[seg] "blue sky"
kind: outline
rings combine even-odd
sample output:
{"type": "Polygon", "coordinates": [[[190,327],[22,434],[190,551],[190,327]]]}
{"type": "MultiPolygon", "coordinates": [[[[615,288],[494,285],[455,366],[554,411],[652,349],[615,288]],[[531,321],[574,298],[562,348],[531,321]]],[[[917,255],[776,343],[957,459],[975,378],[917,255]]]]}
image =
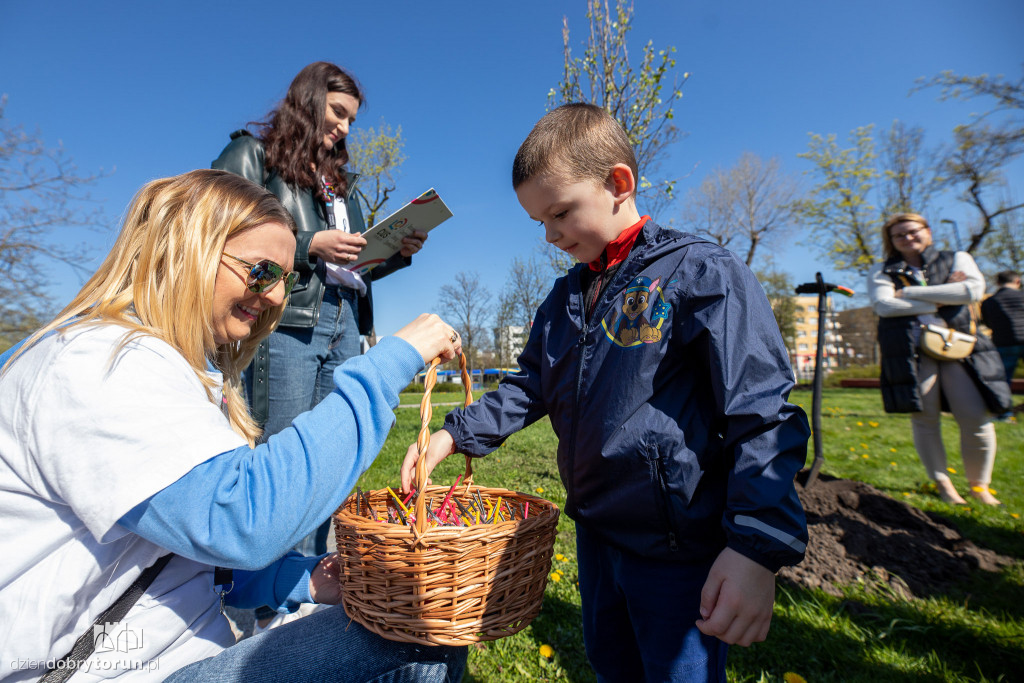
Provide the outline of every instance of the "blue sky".
{"type": "MultiPolygon", "coordinates": [[[[348,3],[332,13],[321,3],[292,4],[310,11],[286,10],[286,3],[255,0],[246,3],[109,1],[88,3],[53,0],[47,3],[0,2],[0,93],[8,94],[7,119],[37,129],[51,146],[61,141],[82,171],[115,170],[93,189],[114,227],[133,193],[147,180],[207,166],[227,142],[229,132],[264,116],[283,95],[292,77],[305,64],[322,58],[345,66],[359,78],[369,97],[356,125],[402,125],[408,159],[399,178],[398,198],[406,200],[433,185],[456,215],[434,232],[412,266],[381,281],[375,289],[377,333],[390,334],[421,311],[438,311],[438,290],[460,270],[475,271],[495,295],[503,286],[511,256],[533,256],[542,230],[521,210],[510,187],[510,165],[519,144],[545,109],[547,93],[561,77],[561,20],[567,15],[578,54],[587,28],[583,0],[552,0],[348,3]]],[[[854,127],[874,123],[884,129],[896,118],[925,128],[930,142],[948,141],[950,130],[981,105],[936,102],[937,91],[907,96],[916,79],[950,69],[963,73],[1020,75],[1024,5],[1020,0],[895,0],[755,2],[747,1],[637,0],[631,46],[637,58],[643,41],[677,48],[678,69],[691,74],[677,109],[677,123],[686,133],[662,171],[682,178],[680,196],[716,166],[729,166],[747,149],[765,157],[778,156],[787,172],[799,173],[809,166],[795,155],[807,149],[808,132],[845,136],[854,127]]],[[[842,284],[863,289],[856,275],[835,273],[809,245],[795,240],[774,257],[796,282],[813,280],[816,269],[842,284]]],[[[970,210],[949,197],[933,207],[931,221],[952,217],[966,230],[970,210]]],[[[79,288],[78,278],[54,266],[53,295],[63,304],[79,288]]],[[[101,235],[61,234],[68,241],[88,240],[96,249],[95,265],[113,242],[114,230],[101,235]]],[[[1011,177],[1019,194],[1024,172],[1018,163],[1011,177]]],[[[662,223],[678,217],[682,202],[658,218],[662,223]]]]}

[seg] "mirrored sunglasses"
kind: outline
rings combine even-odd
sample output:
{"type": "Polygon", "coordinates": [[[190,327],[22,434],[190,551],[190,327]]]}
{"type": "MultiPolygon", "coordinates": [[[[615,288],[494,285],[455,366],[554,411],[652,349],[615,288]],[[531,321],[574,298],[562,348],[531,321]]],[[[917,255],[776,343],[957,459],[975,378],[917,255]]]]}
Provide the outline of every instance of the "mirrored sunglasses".
{"type": "Polygon", "coordinates": [[[262,260],[256,263],[251,263],[225,252],[222,254],[250,268],[246,282],[248,289],[254,293],[262,293],[268,291],[274,287],[278,281],[284,280],[285,296],[289,295],[298,278],[298,273],[295,271],[287,272],[279,265],[267,259],[262,260]]]}

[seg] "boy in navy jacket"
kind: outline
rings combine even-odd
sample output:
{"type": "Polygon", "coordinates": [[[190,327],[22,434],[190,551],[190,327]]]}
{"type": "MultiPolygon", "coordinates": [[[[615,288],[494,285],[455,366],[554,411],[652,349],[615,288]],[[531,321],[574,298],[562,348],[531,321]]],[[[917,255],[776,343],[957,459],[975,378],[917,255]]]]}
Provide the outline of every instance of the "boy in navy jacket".
{"type": "MultiPolygon", "coordinates": [[[[625,132],[604,110],[584,103],[556,108],[539,121],[520,148],[513,166],[513,185],[523,209],[544,226],[547,241],[581,261],[556,283],[537,313],[517,372],[469,407],[451,412],[429,443],[427,470],[452,453],[486,456],[512,434],[547,414],[559,439],[557,466],[567,492],[566,512],[575,522],[586,653],[600,680],[724,680],[727,644],[747,645],[766,639],[774,600],[774,571],[802,560],[807,538],[806,523],[792,480],[805,461],[809,430],[804,412],[786,400],[793,383],[788,356],[764,292],[748,268],[730,252],[697,237],[659,227],[635,208],[637,164],[625,132]]],[[[403,462],[402,484],[409,491],[418,454],[414,444],[403,462]]]]}

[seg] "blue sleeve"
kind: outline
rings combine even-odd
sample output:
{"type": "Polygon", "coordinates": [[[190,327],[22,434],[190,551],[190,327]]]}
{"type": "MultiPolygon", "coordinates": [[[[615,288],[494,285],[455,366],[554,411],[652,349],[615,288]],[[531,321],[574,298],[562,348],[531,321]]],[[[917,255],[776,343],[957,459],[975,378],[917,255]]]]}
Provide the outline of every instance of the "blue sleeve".
{"type": "Polygon", "coordinates": [[[729,475],[724,523],[728,546],[773,571],[801,561],[808,540],[805,517],[794,486],[794,476],[804,466],[810,430],[803,410],[787,401],[794,382],[783,340],[764,291],[748,268],[730,253],[706,257],[701,274],[693,280],[684,295],[692,313],[677,322],[683,337],[695,341],[708,365],[717,413],[721,418],[724,455],[732,465],[729,475]]]}
{"type": "Polygon", "coordinates": [[[224,598],[227,605],[240,608],[254,608],[267,605],[279,611],[292,612],[303,603],[313,602],[309,587],[311,573],[323,556],[305,557],[295,551],[291,551],[282,558],[264,569],[256,571],[234,570],[232,578],[234,585],[224,598]]]}
{"type": "Polygon", "coordinates": [[[501,381],[497,389],[489,392],[467,407],[452,411],[446,417],[443,428],[452,435],[457,452],[477,457],[484,456],[498,448],[510,435],[531,424],[547,414],[541,386],[541,360],[546,307],[552,298],[551,294],[538,311],[522,354],[518,357],[519,372],[509,375],[501,381]]]}
{"type": "Polygon", "coordinates": [[[420,354],[400,338],[386,337],[364,355],[349,360],[334,371],[335,390],[312,410],[298,416],[289,427],[255,448],[243,447],[211,458],[125,514],[118,523],[131,531],[175,553],[208,564],[236,569],[256,570],[270,565],[332,514],[378,454],[394,421],[393,407],[398,404],[398,394],[424,365],[420,354]]]}

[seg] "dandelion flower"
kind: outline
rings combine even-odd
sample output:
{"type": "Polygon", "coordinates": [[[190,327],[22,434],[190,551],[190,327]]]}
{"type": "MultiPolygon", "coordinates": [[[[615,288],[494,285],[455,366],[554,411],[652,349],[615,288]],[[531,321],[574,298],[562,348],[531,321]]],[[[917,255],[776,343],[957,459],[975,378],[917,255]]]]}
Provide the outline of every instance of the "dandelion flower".
{"type": "Polygon", "coordinates": [[[566,560],[565,556],[560,553],[559,553],[555,555],[555,559],[559,561],[564,561],[566,560]]]}
{"type": "Polygon", "coordinates": [[[540,655],[548,659],[552,658],[554,654],[554,650],[551,646],[547,644],[540,645],[539,651],[540,655]]]}
{"type": "Polygon", "coordinates": [[[796,673],[792,672],[786,672],[783,677],[784,683],[807,683],[806,679],[800,675],[796,673]]]}
{"type": "Polygon", "coordinates": [[[856,451],[855,447],[852,446],[848,449],[852,452],[854,452],[856,451]]]}
{"type": "Polygon", "coordinates": [[[538,487],[534,490],[538,493],[543,493],[544,491],[543,487],[538,487]]]}
{"type": "Polygon", "coordinates": [[[865,449],[869,448],[867,447],[869,446],[865,443],[861,443],[860,446],[865,449]]]}
{"type": "Polygon", "coordinates": [[[890,462],[890,466],[893,467],[897,467],[897,463],[895,462],[890,462]]]}
{"type": "Polygon", "coordinates": [[[951,467],[947,467],[947,471],[952,474],[956,474],[957,473],[955,469],[951,467]]]}
{"type": "Polygon", "coordinates": [[[1015,519],[1019,519],[1019,517],[1020,517],[1018,513],[1010,513],[1010,516],[1015,519]]]}
{"type": "Polygon", "coordinates": [[[863,426],[863,422],[859,421],[856,423],[858,427],[863,426]]]}
{"type": "Polygon", "coordinates": [[[873,428],[877,428],[879,425],[879,423],[874,421],[869,421],[869,426],[871,426],[873,428]]]}
{"type": "Polygon", "coordinates": [[[890,452],[895,453],[897,452],[897,449],[895,447],[891,447],[893,448],[890,448],[890,452]]]}
{"type": "Polygon", "coordinates": [[[556,572],[552,572],[549,577],[551,581],[556,582],[562,581],[561,580],[561,576],[556,572]]]}
{"type": "Polygon", "coordinates": [[[865,459],[869,459],[870,457],[870,455],[866,453],[864,453],[863,455],[862,453],[862,458],[865,459]]]}

